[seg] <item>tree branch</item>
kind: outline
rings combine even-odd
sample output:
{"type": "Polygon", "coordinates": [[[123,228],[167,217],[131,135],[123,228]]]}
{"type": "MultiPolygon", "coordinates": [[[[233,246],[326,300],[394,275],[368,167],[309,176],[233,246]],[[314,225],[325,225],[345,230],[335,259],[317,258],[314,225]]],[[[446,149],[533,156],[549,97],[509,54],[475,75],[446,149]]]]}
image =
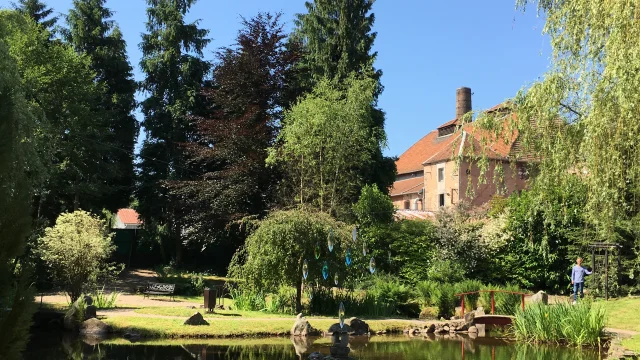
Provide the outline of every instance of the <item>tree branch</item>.
{"type": "Polygon", "coordinates": [[[560,105],[564,108],[568,110],[576,115],[580,117],[583,117],[583,114],[573,109],[572,107],[561,102],[560,101],[560,105]]]}

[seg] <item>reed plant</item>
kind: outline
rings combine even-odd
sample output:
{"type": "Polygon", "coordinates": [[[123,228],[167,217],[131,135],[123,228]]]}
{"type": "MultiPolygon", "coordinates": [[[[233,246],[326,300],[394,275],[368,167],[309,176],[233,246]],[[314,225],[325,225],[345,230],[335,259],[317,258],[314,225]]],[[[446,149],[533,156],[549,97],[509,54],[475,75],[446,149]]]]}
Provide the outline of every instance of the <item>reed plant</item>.
{"type": "Polygon", "coordinates": [[[538,303],[529,305],[524,311],[518,309],[514,320],[512,330],[516,339],[536,343],[545,343],[566,344],[576,346],[596,346],[600,344],[606,321],[606,311],[602,306],[585,301],[574,305],[564,303],[549,305],[538,303]]]}
{"type": "Polygon", "coordinates": [[[107,294],[104,290],[104,285],[101,290],[97,290],[93,295],[92,293],[93,299],[93,304],[99,309],[112,309],[116,307],[116,303],[118,298],[121,294],[121,293],[114,290],[113,292],[107,294]]]}
{"type": "Polygon", "coordinates": [[[230,290],[230,294],[234,302],[234,306],[236,310],[247,311],[266,311],[267,305],[265,295],[261,292],[254,291],[250,289],[232,287],[230,290]]]}

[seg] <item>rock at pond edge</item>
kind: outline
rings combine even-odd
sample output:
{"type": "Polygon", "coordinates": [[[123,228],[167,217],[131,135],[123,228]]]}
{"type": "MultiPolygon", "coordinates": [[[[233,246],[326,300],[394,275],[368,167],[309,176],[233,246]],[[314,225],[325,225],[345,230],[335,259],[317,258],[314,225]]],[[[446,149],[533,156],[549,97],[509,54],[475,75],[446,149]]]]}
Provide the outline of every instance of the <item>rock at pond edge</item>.
{"type": "Polygon", "coordinates": [[[301,315],[303,314],[298,314],[296,321],[293,326],[290,332],[291,336],[299,336],[303,337],[310,336],[317,336],[322,333],[318,330],[313,328],[306,318],[301,315]]]}
{"type": "Polygon", "coordinates": [[[94,318],[84,321],[80,326],[80,334],[84,335],[99,336],[104,336],[110,332],[110,327],[102,321],[94,318]]]}
{"type": "Polygon", "coordinates": [[[209,324],[203,317],[201,313],[197,312],[196,312],[184,322],[184,325],[196,326],[205,325],[209,325],[209,324]]]}
{"type": "Polygon", "coordinates": [[[355,317],[348,319],[346,323],[345,324],[349,326],[352,329],[353,335],[359,336],[362,335],[368,335],[370,332],[370,328],[368,324],[366,322],[355,317]]]}

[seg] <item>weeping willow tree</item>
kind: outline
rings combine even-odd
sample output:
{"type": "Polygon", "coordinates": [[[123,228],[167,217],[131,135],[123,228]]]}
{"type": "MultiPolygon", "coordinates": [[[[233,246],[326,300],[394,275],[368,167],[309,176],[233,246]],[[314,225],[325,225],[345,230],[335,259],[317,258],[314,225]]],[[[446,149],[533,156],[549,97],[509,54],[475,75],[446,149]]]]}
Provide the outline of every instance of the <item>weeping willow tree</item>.
{"type": "MultiPolygon", "coordinates": [[[[514,132],[518,135],[517,154],[509,160],[527,158],[536,162],[535,189],[570,188],[577,176],[587,188],[587,195],[584,201],[584,218],[599,240],[614,241],[618,222],[633,219],[638,213],[638,195],[640,191],[640,148],[637,144],[640,131],[640,1],[574,0],[540,0],[536,2],[538,14],[546,18],[544,33],[550,37],[553,51],[549,71],[538,81],[519,93],[513,101],[514,117],[480,116],[478,126],[487,130],[493,130],[487,141],[500,141],[499,134],[511,134],[500,138],[506,142],[512,141],[514,132]]],[[[551,196],[548,191],[536,191],[538,208],[543,211],[552,205],[547,196],[551,196]]],[[[531,8],[534,1],[517,0],[517,8],[524,10],[531,8]]],[[[477,162],[487,164],[486,150],[477,162]]]]}

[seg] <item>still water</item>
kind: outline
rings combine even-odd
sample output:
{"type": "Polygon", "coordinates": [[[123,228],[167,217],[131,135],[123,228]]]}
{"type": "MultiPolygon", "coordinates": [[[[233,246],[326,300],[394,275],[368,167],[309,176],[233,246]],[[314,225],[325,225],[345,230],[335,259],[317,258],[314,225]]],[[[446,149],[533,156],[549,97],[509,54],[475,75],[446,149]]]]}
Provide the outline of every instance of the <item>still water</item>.
{"type": "MultiPolygon", "coordinates": [[[[28,350],[23,357],[28,360],[77,360],[81,359],[110,360],[135,360],[142,359],[165,360],[290,360],[307,359],[312,352],[320,352],[326,355],[330,355],[331,339],[322,338],[305,341],[280,338],[230,340],[196,340],[142,341],[133,343],[123,339],[112,339],[100,342],[86,340],[50,333],[39,333],[34,336],[28,350]]],[[[348,340],[350,351],[349,358],[363,360],[416,360],[457,359],[474,360],[479,359],[494,360],[593,360],[600,359],[598,352],[556,347],[549,347],[515,344],[495,339],[459,337],[447,339],[433,337],[415,338],[396,336],[379,336],[370,338],[352,338],[348,340]]]]}

